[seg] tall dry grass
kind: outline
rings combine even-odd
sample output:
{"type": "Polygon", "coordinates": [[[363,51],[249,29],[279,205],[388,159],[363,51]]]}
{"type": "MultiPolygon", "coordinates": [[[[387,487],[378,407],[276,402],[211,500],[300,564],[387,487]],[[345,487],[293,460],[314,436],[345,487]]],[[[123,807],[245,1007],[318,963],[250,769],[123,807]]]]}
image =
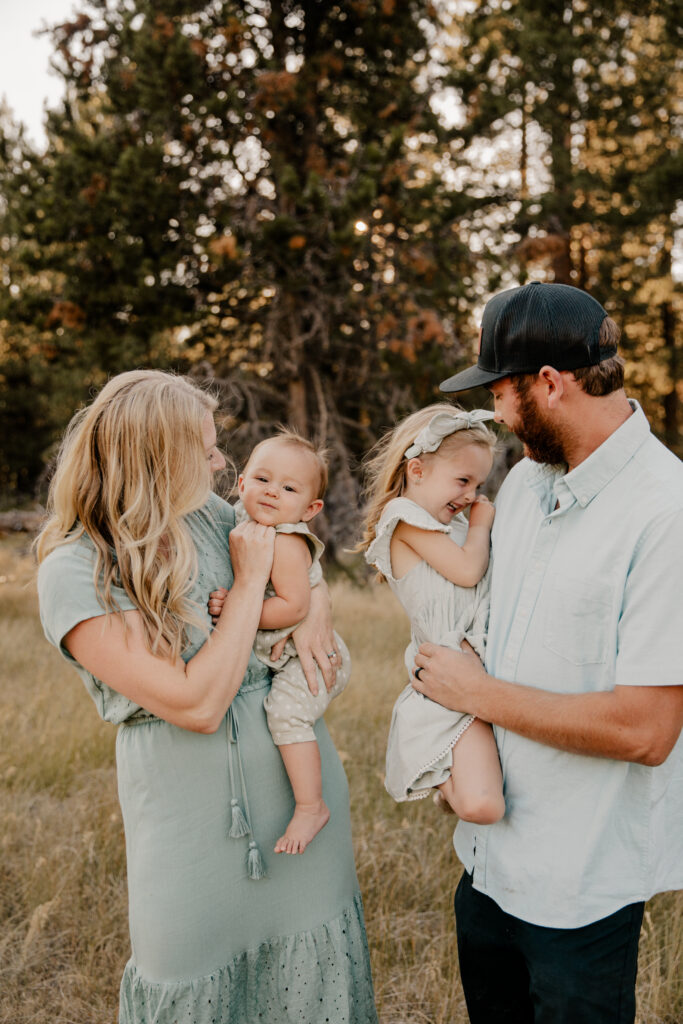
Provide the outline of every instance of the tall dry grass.
{"type": "MultiPolygon", "coordinates": [[[[114,729],[101,723],[77,677],[42,638],[32,583],[33,565],[20,540],[10,539],[0,544],[0,846],[0,1024],[114,1024],[119,978],[128,953],[124,851],[113,764],[114,729]]],[[[450,843],[452,821],[436,812],[430,802],[397,806],[382,791],[382,766],[389,711],[405,675],[401,659],[407,631],[402,615],[385,588],[358,589],[342,582],[333,586],[336,620],[354,655],[354,674],[347,693],[332,708],[327,718],[349,774],[358,868],[365,904],[381,1024],[465,1024],[467,1019],[458,978],[451,897],[460,871],[450,843]]],[[[643,928],[638,989],[640,1024],[681,1024],[683,1013],[681,965],[683,898],[668,893],[649,903],[643,928]]]]}

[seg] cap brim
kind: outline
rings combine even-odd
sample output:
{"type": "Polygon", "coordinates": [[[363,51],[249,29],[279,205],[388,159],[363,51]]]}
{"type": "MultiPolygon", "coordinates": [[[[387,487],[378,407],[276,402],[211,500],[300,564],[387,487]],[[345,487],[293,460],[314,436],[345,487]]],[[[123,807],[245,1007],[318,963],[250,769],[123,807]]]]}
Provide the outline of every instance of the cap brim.
{"type": "Polygon", "coordinates": [[[510,371],[505,372],[487,371],[482,369],[478,366],[473,366],[466,370],[460,372],[440,383],[439,387],[442,392],[456,392],[480,386],[484,386],[509,375],[510,371]]]}

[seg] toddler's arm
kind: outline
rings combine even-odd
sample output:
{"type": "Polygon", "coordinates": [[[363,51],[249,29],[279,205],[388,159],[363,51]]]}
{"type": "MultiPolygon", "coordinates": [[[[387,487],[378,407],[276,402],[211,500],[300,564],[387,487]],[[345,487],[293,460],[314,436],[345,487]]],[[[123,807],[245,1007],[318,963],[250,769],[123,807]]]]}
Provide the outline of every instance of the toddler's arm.
{"type": "Polygon", "coordinates": [[[404,544],[443,576],[458,586],[473,587],[481,580],[488,566],[489,556],[490,534],[495,512],[493,505],[486,498],[480,497],[470,507],[469,526],[465,542],[461,547],[443,533],[423,529],[403,522],[399,523],[394,532],[392,543],[404,544]]]}
{"type": "Polygon", "coordinates": [[[308,575],[311,559],[307,542],[300,534],[276,534],[273,562],[270,581],[276,595],[264,601],[259,628],[272,630],[295,625],[305,618],[309,610],[311,593],[308,575]]]}

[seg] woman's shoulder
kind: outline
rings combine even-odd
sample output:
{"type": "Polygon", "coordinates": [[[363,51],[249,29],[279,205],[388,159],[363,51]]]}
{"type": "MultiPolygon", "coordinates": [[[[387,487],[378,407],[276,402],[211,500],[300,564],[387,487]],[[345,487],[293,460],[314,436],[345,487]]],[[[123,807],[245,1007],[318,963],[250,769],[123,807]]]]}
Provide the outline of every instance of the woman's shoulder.
{"type": "MultiPolygon", "coordinates": [[[[69,607],[88,608],[94,614],[101,614],[104,610],[97,588],[95,577],[97,562],[97,550],[91,538],[85,533],[76,538],[65,541],[54,548],[39,565],[37,583],[41,612],[46,612],[51,608],[57,613],[69,607]]],[[[122,587],[113,585],[111,589],[112,597],[120,610],[133,610],[135,606],[122,587]]]]}
{"type": "Polygon", "coordinates": [[[38,584],[40,592],[41,585],[50,580],[64,578],[64,574],[68,573],[67,581],[73,573],[79,579],[85,569],[90,569],[91,578],[96,559],[96,552],[95,545],[87,534],[83,534],[75,539],[67,540],[57,545],[41,562],[38,568],[38,584]]]}
{"type": "Polygon", "coordinates": [[[201,510],[203,511],[222,524],[231,527],[235,526],[235,509],[222,497],[212,491],[201,510]]]}
{"type": "Polygon", "coordinates": [[[227,543],[227,537],[235,525],[235,512],[233,507],[215,492],[211,492],[202,506],[194,512],[188,515],[187,520],[196,545],[200,550],[206,543],[217,542],[222,545],[227,543]]]}

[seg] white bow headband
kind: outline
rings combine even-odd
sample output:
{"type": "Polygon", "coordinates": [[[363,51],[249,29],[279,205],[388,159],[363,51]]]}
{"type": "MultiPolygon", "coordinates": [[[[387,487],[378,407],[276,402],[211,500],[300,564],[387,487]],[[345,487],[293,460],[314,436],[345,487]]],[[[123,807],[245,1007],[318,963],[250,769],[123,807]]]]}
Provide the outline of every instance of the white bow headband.
{"type": "Polygon", "coordinates": [[[424,453],[431,453],[438,449],[444,438],[459,430],[470,429],[474,426],[494,418],[494,412],[478,409],[470,411],[464,411],[456,413],[440,412],[434,415],[425,428],[421,430],[411,445],[404,453],[405,458],[409,459],[417,457],[424,453]]]}

